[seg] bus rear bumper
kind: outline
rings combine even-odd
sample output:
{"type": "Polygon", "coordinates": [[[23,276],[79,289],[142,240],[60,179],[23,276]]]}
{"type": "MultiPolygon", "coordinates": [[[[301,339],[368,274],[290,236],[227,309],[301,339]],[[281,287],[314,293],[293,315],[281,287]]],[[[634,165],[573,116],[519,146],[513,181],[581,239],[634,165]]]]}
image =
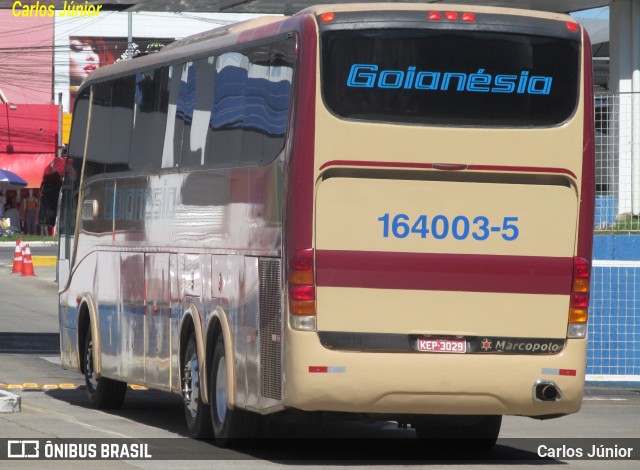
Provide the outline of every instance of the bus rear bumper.
{"type": "Polygon", "coordinates": [[[337,351],[324,348],[319,342],[316,333],[289,331],[285,351],[283,401],[285,406],[308,411],[330,411],[364,413],[398,414],[522,415],[542,417],[575,413],[580,409],[583,395],[586,363],[586,339],[569,339],[562,353],[546,355],[492,354],[392,353],[337,351]],[[558,387],[561,397],[543,402],[536,396],[536,385],[550,383],[558,387]]]}

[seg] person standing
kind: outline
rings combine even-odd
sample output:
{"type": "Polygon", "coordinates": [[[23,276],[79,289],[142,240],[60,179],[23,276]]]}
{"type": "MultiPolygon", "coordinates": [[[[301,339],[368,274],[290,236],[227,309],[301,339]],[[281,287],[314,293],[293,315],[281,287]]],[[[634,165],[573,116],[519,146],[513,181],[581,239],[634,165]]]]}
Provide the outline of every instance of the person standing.
{"type": "Polygon", "coordinates": [[[24,211],[25,233],[35,235],[36,233],[36,222],[37,216],[38,200],[33,194],[33,190],[29,188],[29,193],[28,197],[24,199],[24,211]]]}

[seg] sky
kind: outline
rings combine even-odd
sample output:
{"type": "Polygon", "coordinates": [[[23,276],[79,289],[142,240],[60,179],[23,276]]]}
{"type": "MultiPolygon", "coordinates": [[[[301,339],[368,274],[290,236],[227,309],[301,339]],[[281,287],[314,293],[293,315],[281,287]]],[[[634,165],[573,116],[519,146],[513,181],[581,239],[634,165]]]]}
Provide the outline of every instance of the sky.
{"type": "Polygon", "coordinates": [[[580,18],[586,18],[609,19],[609,6],[603,7],[575,12],[570,15],[580,18]]]}

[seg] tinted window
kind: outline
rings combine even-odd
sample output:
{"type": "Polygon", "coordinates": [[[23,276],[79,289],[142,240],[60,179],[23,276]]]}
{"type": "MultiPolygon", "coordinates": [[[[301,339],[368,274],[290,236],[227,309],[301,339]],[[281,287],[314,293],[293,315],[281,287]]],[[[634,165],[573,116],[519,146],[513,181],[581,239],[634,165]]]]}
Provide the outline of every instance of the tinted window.
{"type": "Polygon", "coordinates": [[[213,99],[213,85],[215,73],[215,57],[206,58],[188,64],[187,73],[187,81],[181,83],[181,95],[183,95],[183,107],[181,111],[179,102],[178,113],[182,111],[184,122],[182,141],[182,148],[180,166],[198,166],[204,164],[206,144],[211,112],[211,103],[213,99]]]}
{"type": "Polygon", "coordinates": [[[130,165],[132,169],[147,168],[159,168],[161,164],[164,136],[166,126],[169,95],[169,72],[167,67],[151,71],[136,73],[135,82],[134,131],[131,144],[130,165]]]}
{"type": "Polygon", "coordinates": [[[242,51],[223,54],[217,58],[213,101],[211,109],[210,132],[207,143],[206,162],[215,165],[254,165],[267,163],[273,160],[283,148],[288,121],[294,60],[295,45],[292,38],[278,43],[255,47],[242,51]]]}
{"type": "Polygon", "coordinates": [[[97,174],[124,171],[129,170],[129,154],[133,122],[133,112],[135,81],[134,75],[93,85],[93,102],[90,127],[89,146],[87,152],[85,175],[86,179],[97,174]]]}
{"type": "Polygon", "coordinates": [[[571,40],[520,34],[500,34],[485,32],[434,30],[385,29],[326,31],[322,37],[322,85],[325,102],[334,113],[346,118],[392,122],[426,124],[498,126],[546,126],[560,124],[571,116],[576,106],[579,87],[579,43],[571,40]]]}
{"type": "Polygon", "coordinates": [[[83,158],[86,135],[89,103],[89,88],[85,89],[81,95],[76,98],[73,116],[72,127],[69,140],[68,155],[76,159],[81,159],[83,158]]]}

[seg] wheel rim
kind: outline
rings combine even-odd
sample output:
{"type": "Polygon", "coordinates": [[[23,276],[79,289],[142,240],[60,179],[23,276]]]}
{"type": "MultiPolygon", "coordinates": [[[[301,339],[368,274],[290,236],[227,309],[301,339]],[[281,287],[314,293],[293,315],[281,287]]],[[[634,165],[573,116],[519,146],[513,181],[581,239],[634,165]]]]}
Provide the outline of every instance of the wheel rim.
{"type": "Polygon", "coordinates": [[[199,373],[197,357],[196,355],[192,355],[190,359],[185,364],[183,371],[183,396],[185,407],[190,413],[192,417],[196,416],[198,410],[199,394],[199,373]]]}
{"type": "Polygon", "coordinates": [[[220,423],[224,423],[226,417],[227,407],[227,382],[226,363],[223,356],[218,360],[215,389],[216,403],[216,411],[220,423]]]}
{"type": "Polygon", "coordinates": [[[85,374],[87,386],[90,388],[90,392],[94,392],[97,388],[98,382],[94,372],[93,359],[93,344],[92,339],[89,339],[86,350],[86,354],[85,361],[86,359],[85,368],[85,374]]]}

